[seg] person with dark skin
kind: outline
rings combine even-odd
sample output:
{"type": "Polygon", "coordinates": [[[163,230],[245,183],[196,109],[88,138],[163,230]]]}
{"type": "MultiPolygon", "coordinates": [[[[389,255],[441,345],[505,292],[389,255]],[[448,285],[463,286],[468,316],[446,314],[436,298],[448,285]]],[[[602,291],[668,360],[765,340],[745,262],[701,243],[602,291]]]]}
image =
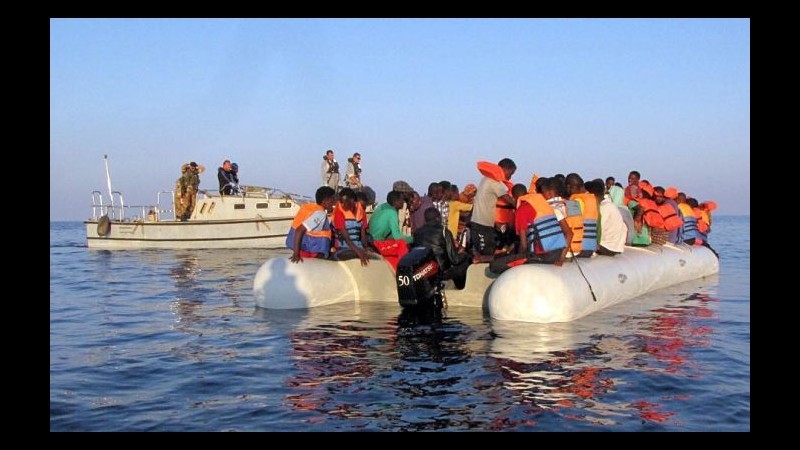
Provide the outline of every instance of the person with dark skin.
{"type": "Polygon", "coordinates": [[[344,260],[351,259],[356,257],[360,259],[362,267],[368,265],[368,255],[365,249],[365,244],[367,241],[367,221],[363,206],[356,202],[356,194],[351,188],[343,188],[339,193],[339,203],[333,214],[333,228],[338,238],[338,242],[339,248],[335,255],[337,260],[344,260]]]}
{"type": "Polygon", "coordinates": [[[458,253],[456,247],[452,233],[441,222],[441,213],[433,206],[426,209],[424,213],[425,225],[414,232],[413,237],[414,246],[427,247],[431,249],[443,273],[443,280],[452,279],[458,289],[463,289],[466,279],[466,270],[470,263],[470,257],[464,253],[458,253]]]}
{"type": "Polygon", "coordinates": [[[508,205],[515,205],[515,200],[508,192],[511,178],[516,171],[516,164],[509,158],[505,158],[496,163],[502,172],[503,180],[499,179],[499,174],[493,178],[484,175],[478,185],[476,194],[473,201],[473,210],[470,225],[473,250],[473,263],[484,263],[489,262],[494,258],[497,245],[497,232],[495,224],[497,202],[500,198],[508,205]]]}
{"type": "Polygon", "coordinates": [[[534,241],[532,249],[528,236],[531,232],[535,237],[536,233],[531,231],[532,225],[537,218],[538,213],[531,203],[525,200],[532,196],[538,196],[544,200],[556,196],[556,187],[559,183],[555,179],[541,178],[542,182],[536,189],[541,189],[541,194],[535,194],[527,195],[527,188],[522,184],[516,184],[512,189],[512,194],[518,201],[515,227],[519,230],[519,242],[516,253],[495,258],[490,264],[489,270],[493,273],[499,274],[517,265],[527,263],[534,263],[553,264],[557,266],[562,266],[569,248],[568,242],[572,239],[572,231],[563,217],[557,220],[563,234],[563,248],[559,248],[549,251],[544,251],[541,247],[541,241],[534,241]]]}
{"type": "Polygon", "coordinates": [[[659,209],[665,222],[665,227],[668,225],[667,220],[673,216],[680,218],[680,224],[675,228],[671,230],[667,229],[668,237],[668,242],[675,244],[679,244],[683,241],[682,236],[682,231],[683,219],[682,214],[678,205],[674,200],[670,199],[665,196],[665,189],[661,186],[656,186],[654,189],[653,199],[659,207],[659,209]],[[665,213],[662,207],[666,203],[672,210],[665,213]]]}
{"type": "Polygon", "coordinates": [[[605,256],[614,256],[623,252],[627,235],[627,227],[619,209],[612,201],[609,194],[604,194],[605,189],[602,181],[600,178],[587,182],[585,186],[588,191],[595,195],[599,203],[599,207],[600,217],[598,231],[598,243],[597,254],[605,256]]]}
{"type": "Polygon", "coordinates": [[[635,200],[641,197],[641,191],[638,185],[640,180],[641,176],[639,172],[634,170],[629,173],[628,180],[628,186],[624,190],[623,204],[626,205],[632,200],[635,200]]]}
{"type": "Polygon", "coordinates": [[[287,247],[291,248],[293,252],[289,260],[293,263],[303,262],[303,257],[318,258],[327,258],[329,254],[331,241],[330,223],[327,216],[332,212],[335,201],[335,190],[328,186],[323,186],[317,189],[315,196],[316,203],[307,203],[302,205],[295,218],[287,238],[287,247]]]}

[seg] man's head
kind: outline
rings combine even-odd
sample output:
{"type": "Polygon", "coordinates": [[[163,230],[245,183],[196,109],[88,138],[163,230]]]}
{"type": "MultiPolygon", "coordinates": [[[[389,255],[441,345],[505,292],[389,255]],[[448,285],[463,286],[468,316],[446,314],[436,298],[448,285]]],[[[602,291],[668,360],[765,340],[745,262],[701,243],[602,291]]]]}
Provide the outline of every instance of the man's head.
{"type": "Polygon", "coordinates": [[[450,185],[449,196],[449,200],[459,200],[459,189],[457,185],[456,184],[452,184],[450,185]]]}
{"type": "Polygon", "coordinates": [[[437,182],[430,183],[428,188],[427,195],[435,201],[440,201],[442,193],[442,189],[441,185],[437,182]]]}
{"type": "Polygon", "coordinates": [[[584,192],[585,188],[583,179],[576,173],[571,173],[566,176],[565,181],[567,193],[569,195],[571,195],[584,192]]]}
{"type": "Polygon", "coordinates": [[[515,184],[512,188],[512,195],[514,199],[518,199],[523,195],[527,194],[527,188],[524,184],[518,183],[519,184],[515,184]]]}
{"type": "Polygon", "coordinates": [[[361,157],[360,153],[357,152],[353,154],[352,158],[353,162],[358,163],[360,163],[361,159],[361,157]]]}
{"type": "Polygon", "coordinates": [[[434,207],[428,207],[424,212],[424,218],[426,223],[435,222],[441,222],[441,213],[434,207]]]}
{"type": "Polygon", "coordinates": [[[329,160],[333,160],[334,158],[334,151],[329,149],[326,152],[325,158],[329,160]]]}
{"type": "Polygon", "coordinates": [[[226,159],[223,163],[222,166],[223,170],[226,171],[230,171],[231,169],[231,161],[226,159]]]}
{"type": "Polygon", "coordinates": [[[439,182],[440,187],[441,186],[442,190],[441,199],[444,200],[449,200],[449,193],[451,185],[452,184],[448,181],[444,180],[439,182]]]}
{"type": "Polygon", "coordinates": [[[680,192],[677,194],[676,201],[678,203],[686,203],[687,197],[685,193],[684,192],[680,192]]]}
{"type": "Polygon", "coordinates": [[[597,179],[591,180],[585,183],[585,189],[589,192],[593,194],[599,200],[597,201],[602,201],[605,193],[605,189],[606,185],[604,184],[602,179],[598,178],[597,179]]]}
{"type": "Polygon", "coordinates": [[[419,193],[414,190],[407,195],[406,199],[408,203],[410,211],[413,212],[419,209],[421,205],[421,199],[419,193]]]}
{"type": "Polygon", "coordinates": [[[356,197],[355,192],[353,189],[345,187],[339,191],[339,200],[345,210],[352,211],[355,209],[356,197]]]}
{"type": "Polygon", "coordinates": [[[392,190],[387,193],[386,199],[388,204],[394,208],[398,210],[402,208],[404,202],[403,193],[396,191],[392,190]]]}
{"type": "Polygon", "coordinates": [[[634,170],[629,173],[628,177],[628,181],[629,185],[638,185],[639,181],[641,177],[639,172],[634,170]]]}
{"type": "Polygon", "coordinates": [[[539,179],[541,182],[540,186],[537,186],[537,189],[542,195],[545,199],[550,199],[558,195],[558,180],[555,178],[543,178],[545,177],[539,179]]]}
{"type": "Polygon", "coordinates": [[[614,177],[610,176],[606,178],[605,185],[606,190],[610,189],[611,187],[615,185],[616,181],[614,177]]]}
{"type": "Polygon", "coordinates": [[[316,190],[315,197],[316,203],[324,207],[327,212],[331,212],[333,208],[335,201],[335,195],[336,193],[332,187],[326,186],[322,186],[316,190]]]}
{"type": "Polygon", "coordinates": [[[237,163],[231,163],[230,167],[232,172],[237,173],[238,173],[238,169],[239,167],[237,163]]]}
{"type": "Polygon", "coordinates": [[[659,205],[663,204],[665,200],[665,189],[661,186],[657,186],[653,188],[653,200],[659,205]]]}
{"type": "Polygon", "coordinates": [[[516,171],[517,167],[513,160],[509,158],[504,158],[499,161],[498,164],[502,169],[504,173],[507,180],[511,180],[511,178],[516,171]]]}

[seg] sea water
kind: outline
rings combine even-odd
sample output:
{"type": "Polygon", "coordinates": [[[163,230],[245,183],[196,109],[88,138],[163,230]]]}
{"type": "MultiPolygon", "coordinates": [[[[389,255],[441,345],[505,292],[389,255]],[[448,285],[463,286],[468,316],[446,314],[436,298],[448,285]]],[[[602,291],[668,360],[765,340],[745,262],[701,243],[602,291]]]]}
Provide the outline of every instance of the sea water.
{"type": "Polygon", "coordinates": [[[494,321],[479,308],[448,307],[443,318],[405,316],[397,303],[349,303],[305,310],[281,311],[256,308],[252,293],[253,276],[266,258],[289,257],[282,250],[89,250],[81,222],[52,222],[50,226],[50,431],[411,431],[415,430],[616,431],[750,431],[750,216],[715,216],[710,242],[721,255],[720,273],[634,298],[571,323],[541,324],[494,321]]]}

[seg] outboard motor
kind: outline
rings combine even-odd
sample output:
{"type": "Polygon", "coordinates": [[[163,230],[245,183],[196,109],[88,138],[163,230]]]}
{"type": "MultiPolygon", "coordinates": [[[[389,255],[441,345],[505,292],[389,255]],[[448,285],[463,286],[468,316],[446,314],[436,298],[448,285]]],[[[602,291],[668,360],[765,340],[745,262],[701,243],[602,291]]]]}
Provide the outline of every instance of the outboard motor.
{"type": "Polygon", "coordinates": [[[398,262],[396,278],[399,302],[402,307],[430,307],[441,308],[443,304],[443,292],[442,272],[431,249],[427,247],[414,247],[398,262]]]}

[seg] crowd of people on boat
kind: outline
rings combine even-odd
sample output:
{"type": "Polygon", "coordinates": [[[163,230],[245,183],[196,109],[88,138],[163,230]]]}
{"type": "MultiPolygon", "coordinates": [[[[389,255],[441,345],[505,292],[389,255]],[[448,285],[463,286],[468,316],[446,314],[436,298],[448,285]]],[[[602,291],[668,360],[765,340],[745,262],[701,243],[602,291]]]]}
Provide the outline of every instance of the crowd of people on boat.
{"type": "Polygon", "coordinates": [[[375,204],[364,191],[368,189],[361,181],[361,154],[355,153],[349,158],[343,184],[333,150],[327,150],[321,168],[322,186],[315,192],[315,202],[302,205],[294,219],[286,241],[293,263],[303,262],[303,258],[360,259],[362,266],[380,255],[396,269],[398,261],[414,246],[425,246],[431,249],[444,273],[444,279],[452,279],[458,289],[463,287],[469,264],[489,263],[490,272],[499,273],[520,264],[533,263],[561,265],[569,258],[612,257],[625,251],[626,246],[675,245],[704,245],[713,251],[708,242],[715,202],[700,202],[674,187],[655,186],[643,179],[638,171],[631,171],[625,188],[612,177],[585,181],[577,172],[544,177],[534,174],[528,185],[511,182],[517,166],[512,159],[505,158],[496,163],[481,161],[476,164],[482,178],[477,185],[469,184],[462,189],[448,181],[431,182],[423,196],[403,180],[395,181],[384,202],[376,206],[368,219],[367,211],[375,204]]]}

